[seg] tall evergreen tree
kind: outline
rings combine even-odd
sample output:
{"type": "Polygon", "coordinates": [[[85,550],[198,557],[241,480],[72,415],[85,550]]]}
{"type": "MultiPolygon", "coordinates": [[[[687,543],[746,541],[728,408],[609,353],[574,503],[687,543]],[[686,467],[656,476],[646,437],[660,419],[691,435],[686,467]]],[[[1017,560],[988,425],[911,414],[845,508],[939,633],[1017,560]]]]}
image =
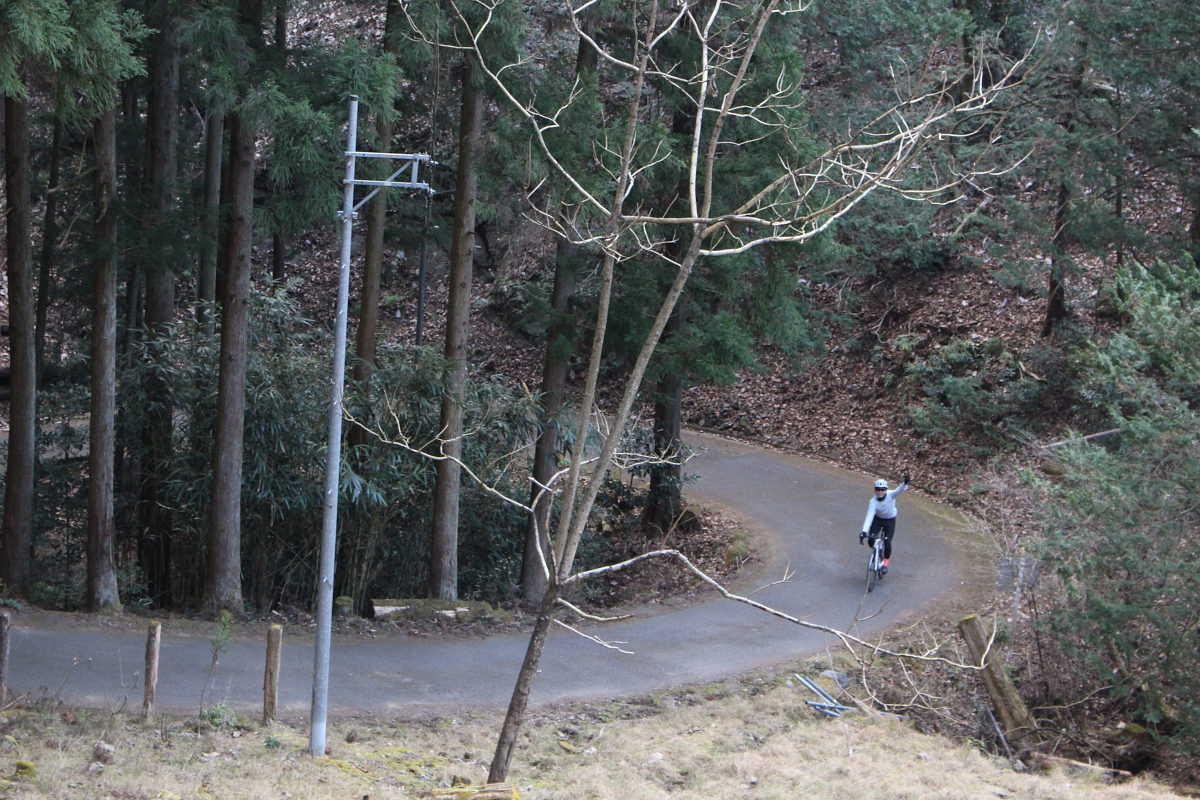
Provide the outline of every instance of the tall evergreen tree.
{"type": "Polygon", "coordinates": [[[220,348],[217,407],[213,452],[213,491],[205,591],[202,606],[211,613],[230,610],[240,613],[242,607],[241,532],[242,457],[244,436],[246,367],[249,343],[248,335],[255,152],[254,125],[239,113],[234,113],[227,124],[229,131],[229,212],[223,239],[221,269],[223,274],[221,302],[220,348]]]}
{"type": "MultiPolygon", "coordinates": [[[[172,221],[181,217],[177,204],[179,85],[180,78],[179,19],[176,0],[156,0],[151,5],[148,21],[155,31],[150,40],[146,167],[147,198],[142,237],[146,282],[145,325],[153,342],[167,330],[175,318],[175,282],[180,250],[172,221]]],[[[172,598],[170,560],[173,522],[162,484],[170,469],[174,407],[165,378],[155,380],[142,432],[144,437],[142,452],[146,453],[137,525],[138,561],[147,582],[149,599],[158,604],[169,604],[172,598]]],[[[167,365],[160,363],[154,374],[165,375],[167,365]]],[[[151,349],[148,353],[150,358],[160,362],[162,356],[151,349]]]]}
{"type": "Polygon", "coordinates": [[[9,445],[6,472],[3,525],[0,529],[0,578],[9,592],[19,595],[25,591],[30,569],[36,436],[36,330],[32,262],[32,215],[30,192],[30,131],[27,82],[38,63],[54,64],[68,44],[67,11],[64,3],[8,3],[0,12],[0,93],[4,98],[4,162],[7,203],[6,224],[6,263],[9,305],[10,380],[11,384],[9,445]]]}
{"type": "MultiPolygon", "coordinates": [[[[241,104],[229,114],[226,125],[229,139],[228,166],[224,183],[227,193],[223,204],[227,209],[219,263],[220,283],[220,347],[217,404],[212,460],[213,484],[203,608],[212,614],[224,610],[243,612],[241,504],[247,361],[249,342],[249,296],[251,284],[255,162],[255,123],[245,104],[252,87],[242,84],[241,104]]],[[[260,0],[238,0],[237,19],[246,41],[240,55],[242,74],[254,79],[253,57],[262,50],[263,5],[260,0]]]]}
{"type": "Polygon", "coordinates": [[[8,210],[6,216],[6,242],[9,318],[11,395],[3,525],[0,535],[0,578],[9,592],[19,596],[24,592],[29,576],[32,538],[34,473],[36,456],[36,389],[35,314],[32,266],[32,220],[30,194],[29,114],[27,104],[12,93],[17,87],[5,94],[5,175],[8,210]]]}
{"type": "MultiPolygon", "coordinates": [[[[750,366],[756,361],[750,345],[754,337],[765,332],[754,317],[765,311],[751,304],[755,287],[766,282],[765,267],[773,259],[755,254],[737,258],[701,259],[688,290],[681,296],[663,332],[662,341],[646,376],[653,409],[653,448],[658,457],[650,467],[649,489],[643,519],[648,533],[659,538],[671,532],[681,513],[683,478],[682,405],[685,390],[696,381],[723,383],[733,380],[737,368],[750,366]]],[[[665,243],[662,258],[643,258],[629,262],[617,290],[621,300],[613,320],[617,354],[632,361],[649,325],[644,309],[657,307],[673,278],[673,267],[684,255],[684,241],[677,239],[665,243]]],[[[767,94],[770,81],[800,82],[802,65],[789,55],[798,48],[799,29],[781,24],[765,32],[766,40],[755,58],[748,91],[767,94]]],[[[735,196],[766,173],[779,156],[773,136],[750,142],[721,155],[725,167],[718,176],[717,196],[735,196]]],[[[660,135],[671,141],[672,150],[687,151],[695,132],[690,99],[666,79],[653,82],[665,112],[660,135]]],[[[667,162],[654,171],[650,203],[665,208],[689,193],[690,176],[682,164],[667,162]]],[[[794,285],[768,299],[778,311],[773,317],[791,321],[794,330],[774,332],[765,339],[791,350],[807,337],[808,326],[798,313],[794,285]]],[[[803,110],[796,106],[774,109],[774,125],[797,133],[803,126],[803,110]]],[[[776,267],[789,255],[795,258],[795,248],[771,247],[776,267]]],[[[727,128],[735,138],[754,124],[731,119],[727,128]]],[[[789,146],[803,151],[813,146],[796,133],[789,146]]],[[[686,51],[675,55],[689,69],[699,69],[686,51]]],[[[658,234],[668,240],[672,234],[664,231],[658,234]]]]}
{"type": "Polygon", "coordinates": [[[32,239],[30,139],[29,80],[50,86],[59,98],[73,98],[71,103],[61,101],[55,106],[67,121],[86,123],[109,104],[113,84],[138,71],[129,38],[137,24],[136,16],[118,14],[114,0],[27,2],[6,3],[0,11],[0,91],[5,95],[5,173],[9,207],[6,238],[10,307],[12,395],[3,528],[0,532],[0,577],[12,593],[23,593],[29,574],[36,436],[36,310],[32,270],[32,239]]]}
{"type": "MultiPolygon", "coordinates": [[[[208,533],[206,583],[201,606],[207,610],[241,609],[244,598],[241,577],[244,563],[266,563],[278,554],[265,552],[271,545],[269,531],[242,531],[242,505],[247,495],[243,472],[246,427],[253,414],[246,392],[251,311],[249,301],[252,278],[252,246],[255,229],[290,234],[319,219],[332,219],[340,194],[335,145],[346,96],[377,88],[381,107],[392,102],[396,71],[353,41],[341,47],[267,47],[263,27],[266,20],[263,3],[244,0],[236,5],[237,36],[226,36],[210,57],[214,88],[209,94],[212,106],[228,108],[225,124],[228,152],[222,182],[222,228],[216,288],[220,303],[220,356],[213,447],[213,491],[208,533]],[[255,179],[263,173],[268,185],[288,187],[287,193],[268,193],[257,207],[255,201],[255,179]],[[261,162],[257,160],[259,134],[268,141],[261,162]]],[[[268,602],[270,581],[255,577],[253,602],[268,602]]],[[[216,32],[227,31],[220,15],[204,23],[216,32]]]]}
{"type": "Polygon", "coordinates": [[[116,344],[117,257],[117,199],[116,112],[113,106],[99,116],[94,126],[95,157],[94,242],[96,257],[93,264],[93,307],[91,333],[91,389],[88,460],[87,566],[86,606],[92,611],[120,608],[120,599],[116,573],[113,486],[116,344]]]}
{"type": "MultiPolygon", "coordinates": [[[[378,330],[379,309],[389,194],[383,189],[368,204],[359,319],[355,342],[355,360],[353,368],[353,378],[358,385],[366,386],[373,371],[378,330]]],[[[403,10],[399,0],[385,0],[385,14],[383,52],[386,57],[396,58],[400,50],[402,39],[399,28],[403,20],[403,10]]],[[[382,152],[391,152],[395,112],[390,103],[385,103],[376,113],[375,132],[382,152]]],[[[363,444],[365,431],[360,427],[351,430],[351,443],[363,444]]],[[[391,92],[384,92],[389,98],[391,92]]]]}
{"type": "Polygon", "coordinates": [[[463,425],[463,393],[466,388],[468,347],[470,330],[471,293],[475,244],[475,205],[477,198],[477,171],[483,121],[484,96],[479,83],[474,58],[469,56],[464,63],[452,247],[450,257],[450,291],[444,351],[447,367],[441,406],[440,450],[434,499],[435,504],[430,543],[429,596],[438,599],[456,599],[458,591],[458,537],[463,425]]]}
{"type": "Polygon", "coordinates": [[[553,281],[548,312],[551,317],[547,327],[540,398],[541,417],[531,470],[530,505],[532,512],[527,523],[522,559],[521,592],[527,602],[536,602],[545,594],[553,564],[550,536],[554,495],[552,479],[558,470],[559,430],[564,420],[567,398],[568,376],[577,343],[578,322],[571,309],[581,270],[588,256],[586,250],[573,242],[566,236],[560,236],[556,243],[553,281]]]}
{"type": "MultiPolygon", "coordinates": [[[[471,293],[476,245],[476,209],[485,103],[484,79],[475,56],[467,51],[463,61],[454,215],[450,259],[449,295],[444,348],[447,370],[442,396],[440,450],[434,499],[434,516],[430,538],[429,595],[435,598],[452,599],[457,597],[459,505],[460,501],[464,390],[467,385],[468,355],[470,332],[471,293]]],[[[494,24],[481,42],[490,52],[512,52],[515,42],[522,34],[520,11],[506,7],[501,14],[490,15],[494,24]]],[[[457,25],[454,34],[460,36],[467,32],[457,25]]]]}

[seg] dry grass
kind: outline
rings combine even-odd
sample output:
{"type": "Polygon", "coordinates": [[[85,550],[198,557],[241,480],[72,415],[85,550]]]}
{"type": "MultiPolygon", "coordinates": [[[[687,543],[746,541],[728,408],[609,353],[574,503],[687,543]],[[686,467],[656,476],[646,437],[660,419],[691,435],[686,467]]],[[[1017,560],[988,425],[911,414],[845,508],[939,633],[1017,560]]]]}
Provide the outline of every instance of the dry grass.
{"type": "MultiPolygon", "coordinates": [[[[1091,775],[1018,773],[1007,763],[945,739],[918,734],[900,720],[857,715],[834,719],[818,717],[804,702],[812,696],[791,681],[775,680],[699,687],[664,697],[538,713],[528,721],[510,776],[525,800],[607,799],[622,800],[734,798],[832,800],[836,798],[1043,798],[1061,800],[1175,797],[1169,790],[1145,780],[1110,786],[1091,775]]],[[[160,719],[148,724],[132,717],[45,707],[4,712],[0,744],[0,799],[122,800],[320,798],[409,798],[456,781],[483,782],[499,722],[498,716],[438,721],[337,720],[328,729],[329,756],[309,757],[306,726],[279,724],[267,728],[223,717],[218,707],[195,719],[160,719]],[[16,777],[20,761],[32,765],[32,774],[16,777]]]]}

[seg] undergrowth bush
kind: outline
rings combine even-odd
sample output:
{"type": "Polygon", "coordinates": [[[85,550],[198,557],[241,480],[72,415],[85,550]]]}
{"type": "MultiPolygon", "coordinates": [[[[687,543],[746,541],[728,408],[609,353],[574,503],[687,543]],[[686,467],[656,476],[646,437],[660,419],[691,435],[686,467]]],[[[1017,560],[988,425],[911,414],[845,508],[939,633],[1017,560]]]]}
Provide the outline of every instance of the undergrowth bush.
{"type": "Polygon", "coordinates": [[[86,388],[68,383],[54,383],[39,393],[39,420],[41,424],[38,440],[39,461],[35,475],[32,537],[33,553],[32,577],[25,590],[27,599],[34,605],[74,610],[81,608],[86,577],[86,542],[81,535],[63,535],[64,531],[86,531],[87,493],[86,479],[88,431],[76,423],[88,413],[88,396],[86,388]]]}
{"type": "MultiPolygon", "coordinates": [[[[252,295],[252,326],[247,381],[242,509],[242,571],[247,605],[262,610],[278,606],[308,607],[312,600],[323,511],[323,487],[329,401],[330,337],[305,319],[285,286],[276,286],[252,295]]],[[[435,464],[421,453],[435,453],[445,363],[434,350],[383,345],[370,385],[348,389],[344,407],[375,434],[348,438],[342,468],[337,577],[339,594],[351,594],[360,605],[369,596],[424,595],[435,464]]],[[[198,322],[184,319],[154,343],[140,342],[119,377],[115,503],[118,534],[117,553],[123,603],[145,601],[133,519],[140,491],[137,465],[145,461],[143,428],[152,379],[165,380],[173,402],[170,470],[162,479],[171,516],[171,605],[188,606],[199,598],[203,585],[211,491],[211,465],[219,339],[198,322]],[[155,363],[144,355],[153,347],[166,356],[155,363]]],[[[34,574],[42,577],[29,589],[39,605],[77,609],[82,596],[86,519],[86,427],[68,423],[86,413],[86,392],[51,388],[40,396],[43,422],[57,422],[46,437],[38,476],[34,574]]],[[[533,433],[534,399],[504,386],[501,376],[474,376],[466,397],[464,459],[481,480],[505,495],[520,496],[523,477],[514,461],[533,433]]],[[[519,580],[524,516],[472,481],[464,477],[460,529],[460,592],[467,597],[502,600],[519,580]]]]}
{"type": "MultiPolygon", "coordinates": [[[[354,509],[344,550],[354,577],[342,592],[361,602],[368,597],[425,596],[428,570],[428,533],[431,526],[436,463],[418,452],[436,456],[445,361],[430,348],[415,353],[410,347],[381,346],[369,385],[354,387],[346,404],[371,433],[352,455],[350,474],[344,474],[343,483],[354,509]]],[[[463,460],[475,477],[463,475],[459,517],[459,592],[464,598],[498,600],[512,596],[520,577],[525,518],[523,511],[500,499],[500,495],[521,498],[528,493],[524,480],[524,447],[535,435],[536,408],[534,398],[506,387],[502,376],[474,375],[464,396],[463,460]]]]}
{"type": "MultiPolygon", "coordinates": [[[[903,369],[902,390],[916,401],[907,408],[911,424],[918,434],[939,440],[972,455],[986,455],[1012,448],[1028,434],[1037,430],[1042,419],[1054,418],[1063,405],[1071,402],[1065,359],[1061,350],[1050,346],[1042,346],[1023,353],[1007,350],[999,339],[977,342],[967,339],[955,339],[925,357],[912,357],[903,369]]],[[[901,342],[901,346],[911,347],[911,342],[901,342]]]]}

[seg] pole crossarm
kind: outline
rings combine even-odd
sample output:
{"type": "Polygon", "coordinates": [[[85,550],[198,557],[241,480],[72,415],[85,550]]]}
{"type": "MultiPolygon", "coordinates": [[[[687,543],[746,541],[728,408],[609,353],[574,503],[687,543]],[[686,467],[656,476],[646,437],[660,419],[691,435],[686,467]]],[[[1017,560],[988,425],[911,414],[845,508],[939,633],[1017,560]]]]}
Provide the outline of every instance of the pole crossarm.
{"type": "Polygon", "coordinates": [[[375,196],[383,188],[402,188],[422,190],[431,195],[435,192],[428,183],[420,180],[419,170],[420,164],[437,165],[428,154],[399,154],[363,151],[346,151],[346,157],[353,160],[364,159],[398,160],[406,162],[385,180],[347,178],[345,184],[352,186],[376,187],[353,206],[352,213],[357,214],[358,210],[375,196]],[[409,173],[405,179],[397,179],[405,172],[409,173]]]}
{"type": "Polygon", "coordinates": [[[432,158],[427,154],[403,154],[369,151],[347,151],[345,155],[360,158],[377,158],[397,160],[412,160],[430,162],[432,158]]]}

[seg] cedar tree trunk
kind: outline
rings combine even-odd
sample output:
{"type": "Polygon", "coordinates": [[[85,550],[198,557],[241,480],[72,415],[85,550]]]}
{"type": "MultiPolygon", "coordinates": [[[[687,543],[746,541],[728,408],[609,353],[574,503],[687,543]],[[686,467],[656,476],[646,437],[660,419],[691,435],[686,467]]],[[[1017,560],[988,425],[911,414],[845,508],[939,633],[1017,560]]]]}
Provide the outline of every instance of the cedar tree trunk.
{"type": "Polygon", "coordinates": [[[574,350],[576,322],[569,315],[569,305],[576,289],[580,248],[565,239],[559,239],[551,301],[552,318],[548,332],[541,390],[543,412],[533,460],[530,503],[534,510],[527,527],[522,568],[522,594],[526,601],[537,602],[545,592],[548,584],[548,571],[553,569],[549,538],[553,492],[542,491],[557,469],[558,424],[565,400],[570,360],[574,350]]]}
{"type": "MultiPolygon", "coordinates": [[[[149,401],[142,435],[147,461],[140,493],[137,545],[139,562],[147,581],[149,598],[157,605],[170,605],[172,598],[171,573],[171,551],[173,520],[162,483],[170,468],[173,436],[173,403],[170,384],[156,372],[148,387],[149,401]]],[[[153,23],[158,30],[151,42],[151,80],[147,118],[148,136],[146,171],[149,196],[147,225],[152,229],[175,216],[178,127],[179,71],[179,51],[176,20],[172,19],[164,1],[153,6],[153,23]]],[[[149,259],[146,271],[145,324],[153,341],[166,334],[174,319],[175,303],[174,246],[151,232],[147,239],[163,242],[163,257],[149,259]]],[[[156,346],[147,351],[150,360],[159,361],[165,357],[156,346]]]]}
{"type": "Polygon", "coordinates": [[[35,310],[32,270],[29,125],[28,108],[23,101],[5,96],[5,175],[8,207],[6,233],[11,382],[9,446],[6,474],[3,526],[0,530],[0,579],[9,595],[23,595],[30,575],[36,427],[35,310]]]}
{"type": "Polygon", "coordinates": [[[227,609],[239,614],[242,610],[240,509],[249,329],[249,307],[255,147],[253,127],[234,114],[229,119],[229,203],[230,211],[222,254],[223,290],[221,301],[221,336],[216,420],[213,449],[213,492],[204,609],[212,614],[227,609]]]}
{"type": "Polygon", "coordinates": [[[116,343],[117,260],[117,229],[115,204],[117,167],[115,107],[105,112],[94,124],[96,166],[95,187],[95,245],[97,252],[93,267],[93,303],[91,345],[91,387],[88,460],[89,468],[87,526],[87,606],[90,611],[118,610],[121,606],[116,572],[113,485],[116,343]]]}
{"type": "Polygon", "coordinates": [[[468,55],[464,69],[458,165],[450,270],[450,293],[446,330],[445,353],[447,368],[441,411],[442,460],[438,464],[430,547],[429,596],[436,599],[457,599],[457,554],[461,469],[458,461],[462,456],[463,398],[467,381],[467,352],[469,337],[471,291],[475,237],[475,208],[477,189],[476,163],[480,146],[483,96],[475,80],[474,56],[468,55]]]}

